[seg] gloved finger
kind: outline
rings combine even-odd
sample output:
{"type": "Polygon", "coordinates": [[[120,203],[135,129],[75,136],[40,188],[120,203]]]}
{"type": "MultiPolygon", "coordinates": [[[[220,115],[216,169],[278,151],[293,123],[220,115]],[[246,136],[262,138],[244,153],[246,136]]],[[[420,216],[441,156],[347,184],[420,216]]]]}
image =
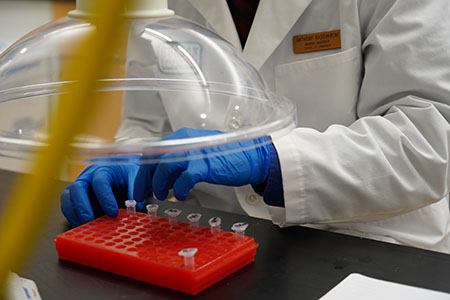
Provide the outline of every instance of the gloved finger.
{"type": "Polygon", "coordinates": [[[153,164],[144,164],[140,166],[134,181],[134,200],[139,203],[144,203],[148,195],[152,193],[152,189],[151,184],[155,167],[153,164]]]}
{"type": "Polygon", "coordinates": [[[197,129],[193,128],[184,127],[177,130],[172,133],[168,136],[162,139],[164,140],[168,140],[185,138],[196,137],[208,136],[218,134],[222,134],[223,132],[216,130],[197,129]]]}
{"type": "Polygon", "coordinates": [[[118,205],[116,199],[112,190],[112,186],[113,179],[107,169],[99,168],[94,174],[92,180],[92,184],[93,190],[103,210],[108,216],[112,217],[116,217],[118,214],[118,205]]]}
{"type": "Polygon", "coordinates": [[[146,202],[144,201],[140,202],[136,202],[136,210],[138,211],[142,211],[144,207],[146,204],[146,202]]]}
{"type": "Polygon", "coordinates": [[[187,197],[190,190],[194,187],[197,182],[205,181],[207,176],[209,172],[209,168],[207,164],[204,160],[195,160],[188,164],[187,169],[178,177],[174,183],[173,188],[175,198],[179,200],[185,200],[187,197]]]}
{"type": "Polygon", "coordinates": [[[96,218],[95,216],[90,203],[88,192],[89,184],[83,181],[76,181],[71,184],[70,189],[70,198],[72,205],[79,220],[81,224],[88,222],[96,218]]]}
{"type": "Polygon", "coordinates": [[[163,200],[167,198],[170,189],[172,188],[175,181],[186,169],[188,166],[188,161],[177,161],[175,162],[170,162],[162,163],[158,164],[153,177],[152,183],[153,191],[155,195],[159,200],[163,200]]]}
{"type": "Polygon", "coordinates": [[[136,155],[118,155],[116,156],[102,157],[98,157],[87,159],[82,162],[85,164],[93,164],[89,167],[94,167],[97,165],[109,165],[116,164],[114,165],[121,164],[133,163],[137,163],[139,162],[140,156],[136,155]]]}
{"type": "Polygon", "coordinates": [[[73,227],[76,227],[82,224],[77,215],[73,206],[71,202],[70,195],[70,186],[64,190],[60,197],[60,200],[61,210],[63,214],[69,222],[73,227]]]}
{"type": "MultiPolygon", "coordinates": [[[[135,180],[137,172],[131,172],[131,170],[128,174],[127,182],[128,192],[128,199],[134,199],[135,201],[134,195],[135,185],[135,180]]],[[[136,201],[136,210],[138,211],[142,211],[142,210],[145,205],[145,199],[144,199],[140,201],[136,201]]]]}

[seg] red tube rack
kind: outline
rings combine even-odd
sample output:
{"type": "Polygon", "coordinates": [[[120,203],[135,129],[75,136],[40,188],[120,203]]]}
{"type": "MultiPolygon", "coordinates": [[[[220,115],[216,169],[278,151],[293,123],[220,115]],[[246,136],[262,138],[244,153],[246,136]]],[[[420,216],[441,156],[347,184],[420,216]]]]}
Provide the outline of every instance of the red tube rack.
{"type": "Polygon", "coordinates": [[[190,224],[178,221],[174,224],[170,224],[167,218],[155,217],[151,218],[144,213],[128,214],[126,210],[120,209],[118,217],[112,218],[104,216],[59,235],[54,240],[59,258],[139,280],[194,295],[219,281],[253,261],[258,245],[252,237],[244,236],[221,230],[213,234],[209,227],[192,227],[190,224]],[[195,264],[193,268],[185,267],[183,258],[178,255],[179,251],[187,248],[197,248],[199,252],[195,256],[195,264]]]}

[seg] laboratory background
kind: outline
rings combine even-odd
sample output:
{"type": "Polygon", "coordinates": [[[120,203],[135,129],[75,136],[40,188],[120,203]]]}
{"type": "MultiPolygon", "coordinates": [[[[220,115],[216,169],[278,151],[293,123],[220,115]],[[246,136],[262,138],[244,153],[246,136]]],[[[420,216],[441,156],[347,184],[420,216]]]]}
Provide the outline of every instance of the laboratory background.
{"type": "MultiPolygon", "coordinates": [[[[0,43],[0,51],[2,51],[26,34],[56,19],[66,16],[68,12],[75,9],[75,1],[66,0],[54,1],[45,1],[37,0],[23,1],[19,0],[5,1],[1,0],[0,19],[1,26],[0,43]]],[[[36,104],[28,104],[18,105],[13,108],[15,110],[9,115],[14,116],[14,121],[11,119],[2,118],[3,125],[17,129],[21,129],[26,128],[31,129],[42,125],[46,120],[42,120],[41,116],[51,109],[48,103],[38,103],[36,104]],[[35,114],[36,110],[41,114],[35,114]]],[[[115,105],[105,107],[110,111],[106,113],[104,119],[100,120],[97,124],[103,124],[100,135],[108,139],[113,139],[115,133],[120,125],[121,107],[120,103],[115,105]]],[[[21,172],[26,172],[29,168],[29,164],[23,160],[2,156],[0,159],[2,169],[21,172]]],[[[75,179],[82,169],[76,166],[69,166],[66,171],[61,174],[62,179],[71,180],[75,179]]]]}
{"type": "Polygon", "coordinates": [[[47,299],[375,299],[450,300],[450,209],[449,205],[450,145],[450,45],[450,3],[399,0],[0,0],[0,300],[47,299]]]}

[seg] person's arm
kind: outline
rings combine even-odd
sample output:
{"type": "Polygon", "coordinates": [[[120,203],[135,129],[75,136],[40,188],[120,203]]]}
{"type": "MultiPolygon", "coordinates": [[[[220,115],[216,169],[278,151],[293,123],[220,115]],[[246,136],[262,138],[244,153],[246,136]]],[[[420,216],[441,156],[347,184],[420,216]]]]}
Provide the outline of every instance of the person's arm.
{"type": "Polygon", "coordinates": [[[382,8],[386,1],[367,1],[362,1],[360,8],[363,45],[364,70],[357,109],[358,120],[350,126],[333,125],[324,132],[299,127],[293,132],[274,142],[280,161],[283,182],[285,209],[271,208],[276,223],[289,224],[353,222],[379,220],[406,213],[424,207],[440,200],[449,193],[450,119],[450,6],[448,0],[425,1],[397,1],[384,12],[382,8]]]}

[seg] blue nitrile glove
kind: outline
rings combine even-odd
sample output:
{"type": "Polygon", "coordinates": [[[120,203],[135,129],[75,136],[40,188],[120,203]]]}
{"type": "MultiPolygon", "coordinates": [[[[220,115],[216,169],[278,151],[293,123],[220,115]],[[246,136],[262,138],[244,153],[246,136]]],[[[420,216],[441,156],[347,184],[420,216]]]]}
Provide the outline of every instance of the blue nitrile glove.
{"type": "MultiPolygon", "coordinates": [[[[142,165],[139,169],[135,182],[135,187],[145,187],[135,191],[134,197],[135,201],[144,201],[148,194],[154,193],[158,199],[163,200],[168,196],[169,190],[173,188],[175,197],[179,200],[184,200],[197,182],[205,182],[230,186],[238,186],[263,183],[268,178],[270,158],[267,142],[271,143],[269,137],[261,137],[256,139],[209,148],[181,153],[185,160],[170,162],[162,162],[158,164],[142,165]],[[189,157],[207,154],[209,156],[190,160],[189,157]],[[211,156],[216,151],[217,155],[211,156]],[[260,146],[252,148],[256,144],[260,146]]],[[[181,128],[164,139],[174,139],[206,136],[223,133],[219,131],[185,128],[181,128]]],[[[175,157],[179,158],[180,154],[169,154],[162,155],[163,160],[175,157]]]]}
{"type": "MultiPolygon", "coordinates": [[[[105,213],[111,217],[117,217],[119,204],[123,206],[124,201],[128,199],[133,199],[134,189],[133,184],[139,168],[138,164],[130,162],[128,163],[113,165],[92,165],[86,168],[75,181],[66,188],[60,197],[61,203],[61,210],[70,223],[74,226],[78,226],[94,219],[95,217],[105,213]]],[[[145,202],[137,203],[137,209],[141,210],[145,202]]]]}

